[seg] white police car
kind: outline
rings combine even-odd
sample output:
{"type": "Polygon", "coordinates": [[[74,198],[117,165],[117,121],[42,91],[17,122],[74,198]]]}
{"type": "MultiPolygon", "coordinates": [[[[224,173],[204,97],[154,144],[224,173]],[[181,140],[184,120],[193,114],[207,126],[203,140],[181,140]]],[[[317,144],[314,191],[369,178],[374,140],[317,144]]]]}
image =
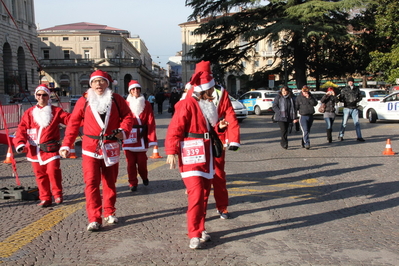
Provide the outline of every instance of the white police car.
{"type": "Polygon", "coordinates": [[[246,108],[250,113],[254,113],[257,115],[261,115],[261,113],[268,112],[273,112],[272,107],[273,102],[278,93],[278,91],[268,90],[254,90],[245,93],[237,100],[242,103],[243,103],[246,108]]]}
{"type": "Polygon", "coordinates": [[[363,118],[367,118],[370,123],[375,123],[378,119],[383,120],[399,120],[399,90],[383,98],[379,101],[370,102],[364,107],[363,112],[363,118]]]}

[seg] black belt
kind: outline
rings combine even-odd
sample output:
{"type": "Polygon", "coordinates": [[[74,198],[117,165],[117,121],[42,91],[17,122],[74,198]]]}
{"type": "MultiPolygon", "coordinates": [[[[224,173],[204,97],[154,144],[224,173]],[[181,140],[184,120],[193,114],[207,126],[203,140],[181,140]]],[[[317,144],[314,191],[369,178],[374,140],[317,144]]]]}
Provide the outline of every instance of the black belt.
{"type": "Polygon", "coordinates": [[[147,125],[133,125],[133,128],[147,128],[147,125]]]}
{"type": "Polygon", "coordinates": [[[88,135],[84,135],[86,136],[93,139],[100,140],[118,140],[114,135],[100,136],[88,135]]]}
{"type": "Polygon", "coordinates": [[[208,139],[210,138],[209,133],[210,132],[208,132],[201,134],[186,132],[185,135],[185,137],[198,138],[208,139]]]}

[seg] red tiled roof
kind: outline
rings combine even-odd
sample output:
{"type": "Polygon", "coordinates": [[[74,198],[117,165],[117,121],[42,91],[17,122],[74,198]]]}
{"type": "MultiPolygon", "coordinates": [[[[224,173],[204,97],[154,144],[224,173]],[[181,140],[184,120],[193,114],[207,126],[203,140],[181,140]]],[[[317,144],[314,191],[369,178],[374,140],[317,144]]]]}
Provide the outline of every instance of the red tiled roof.
{"type": "Polygon", "coordinates": [[[101,30],[120,31],[126,31],[128,30],[119,29],[111,27],[106,26],[108,25],[103,25],[85,22],[78,22],[80,23],[76,23],[60,25],[44,29],[39,30],[39,32],[42,31],[67,31],[71,30],[94,31],[101,30]]]}

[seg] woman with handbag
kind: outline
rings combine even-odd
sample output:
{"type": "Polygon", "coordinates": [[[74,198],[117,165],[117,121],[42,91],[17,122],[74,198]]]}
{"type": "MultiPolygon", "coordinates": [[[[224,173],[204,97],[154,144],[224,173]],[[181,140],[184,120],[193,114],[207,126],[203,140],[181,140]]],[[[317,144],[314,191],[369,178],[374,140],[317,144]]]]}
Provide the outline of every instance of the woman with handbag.
{"type": "Polygon", "coordinates": [[[326,94],[323,96],[321,100],[322,106],[324,105],[324,112],[323,117],[326,123],[327,140],[330,144],[332,141],[332,129],[336,114],[335,115],[335,110],[336,98],[334,89],[331,87],[329,87],[326,94]]]}

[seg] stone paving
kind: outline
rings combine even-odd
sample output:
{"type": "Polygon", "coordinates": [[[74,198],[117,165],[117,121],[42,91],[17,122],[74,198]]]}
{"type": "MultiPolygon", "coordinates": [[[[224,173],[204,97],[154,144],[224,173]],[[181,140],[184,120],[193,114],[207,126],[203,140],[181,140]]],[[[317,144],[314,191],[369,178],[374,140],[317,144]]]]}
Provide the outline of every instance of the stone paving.
{"type": "MultiPolygon", "coordinates": [[[[77,142],[76,149],[79,159],[62,159],[62,164],[65,201],[62,205],[39,209],[34,201],[0,200],[0,264],[9,265],[257,265],[399,265],[399,234],[397,229],[399,221],[399,182],[396,174],[398,155],[388,156],[382,155],[387,138],[391,138],[393,151],[399,152],[398,124],[393,122],[379,122],[373,125],[361,118],[362,133],[367,142],[357,143],[352,121],[349,121],[344,141],[339,143],[336,139],[341,117],[336,118],[334,141],[330,144],[326,142],[324,120],[316,119],[312,129],[310,151],[300,148],[300,133],[293,132],[289,137],[289,147],[286,151],[279,146],[279,126],[272,122],[269,115],[256,116],[252,115],[241,124],[242,146],[238,152],[228,151],[226,167],[230,197],[232,219],[222,221],[216,213],[213,196],[210,197],[206,226],[213,240],[204,244],[202,250],[190,250],[186,231],[186,203],[185,189],[177,170],[170,170],[166,164],[163,146],[165,133],[170,120],[170,114],[156,115],[159,152],[164,158],[148,160],[150,184],[147,188],[140,183],[137,192],[133,193],[128,190],[125,156],[121,160],[118,184],[117,215],[120,221],[116,226],[105,225],[102,231],[90,233],[86,231],[87,223],[81,169],[81,148],[77,142]]],[[[22,155],[16,155],[18,173],[23,187],[36,186],[30,164],[22,155]]],[[[9,187],[16,184],[9,165],[0,163],[0,187],[9,187]]],[[[5,158],[7,147],[0,145],[1,163],[5,158]]]]}

